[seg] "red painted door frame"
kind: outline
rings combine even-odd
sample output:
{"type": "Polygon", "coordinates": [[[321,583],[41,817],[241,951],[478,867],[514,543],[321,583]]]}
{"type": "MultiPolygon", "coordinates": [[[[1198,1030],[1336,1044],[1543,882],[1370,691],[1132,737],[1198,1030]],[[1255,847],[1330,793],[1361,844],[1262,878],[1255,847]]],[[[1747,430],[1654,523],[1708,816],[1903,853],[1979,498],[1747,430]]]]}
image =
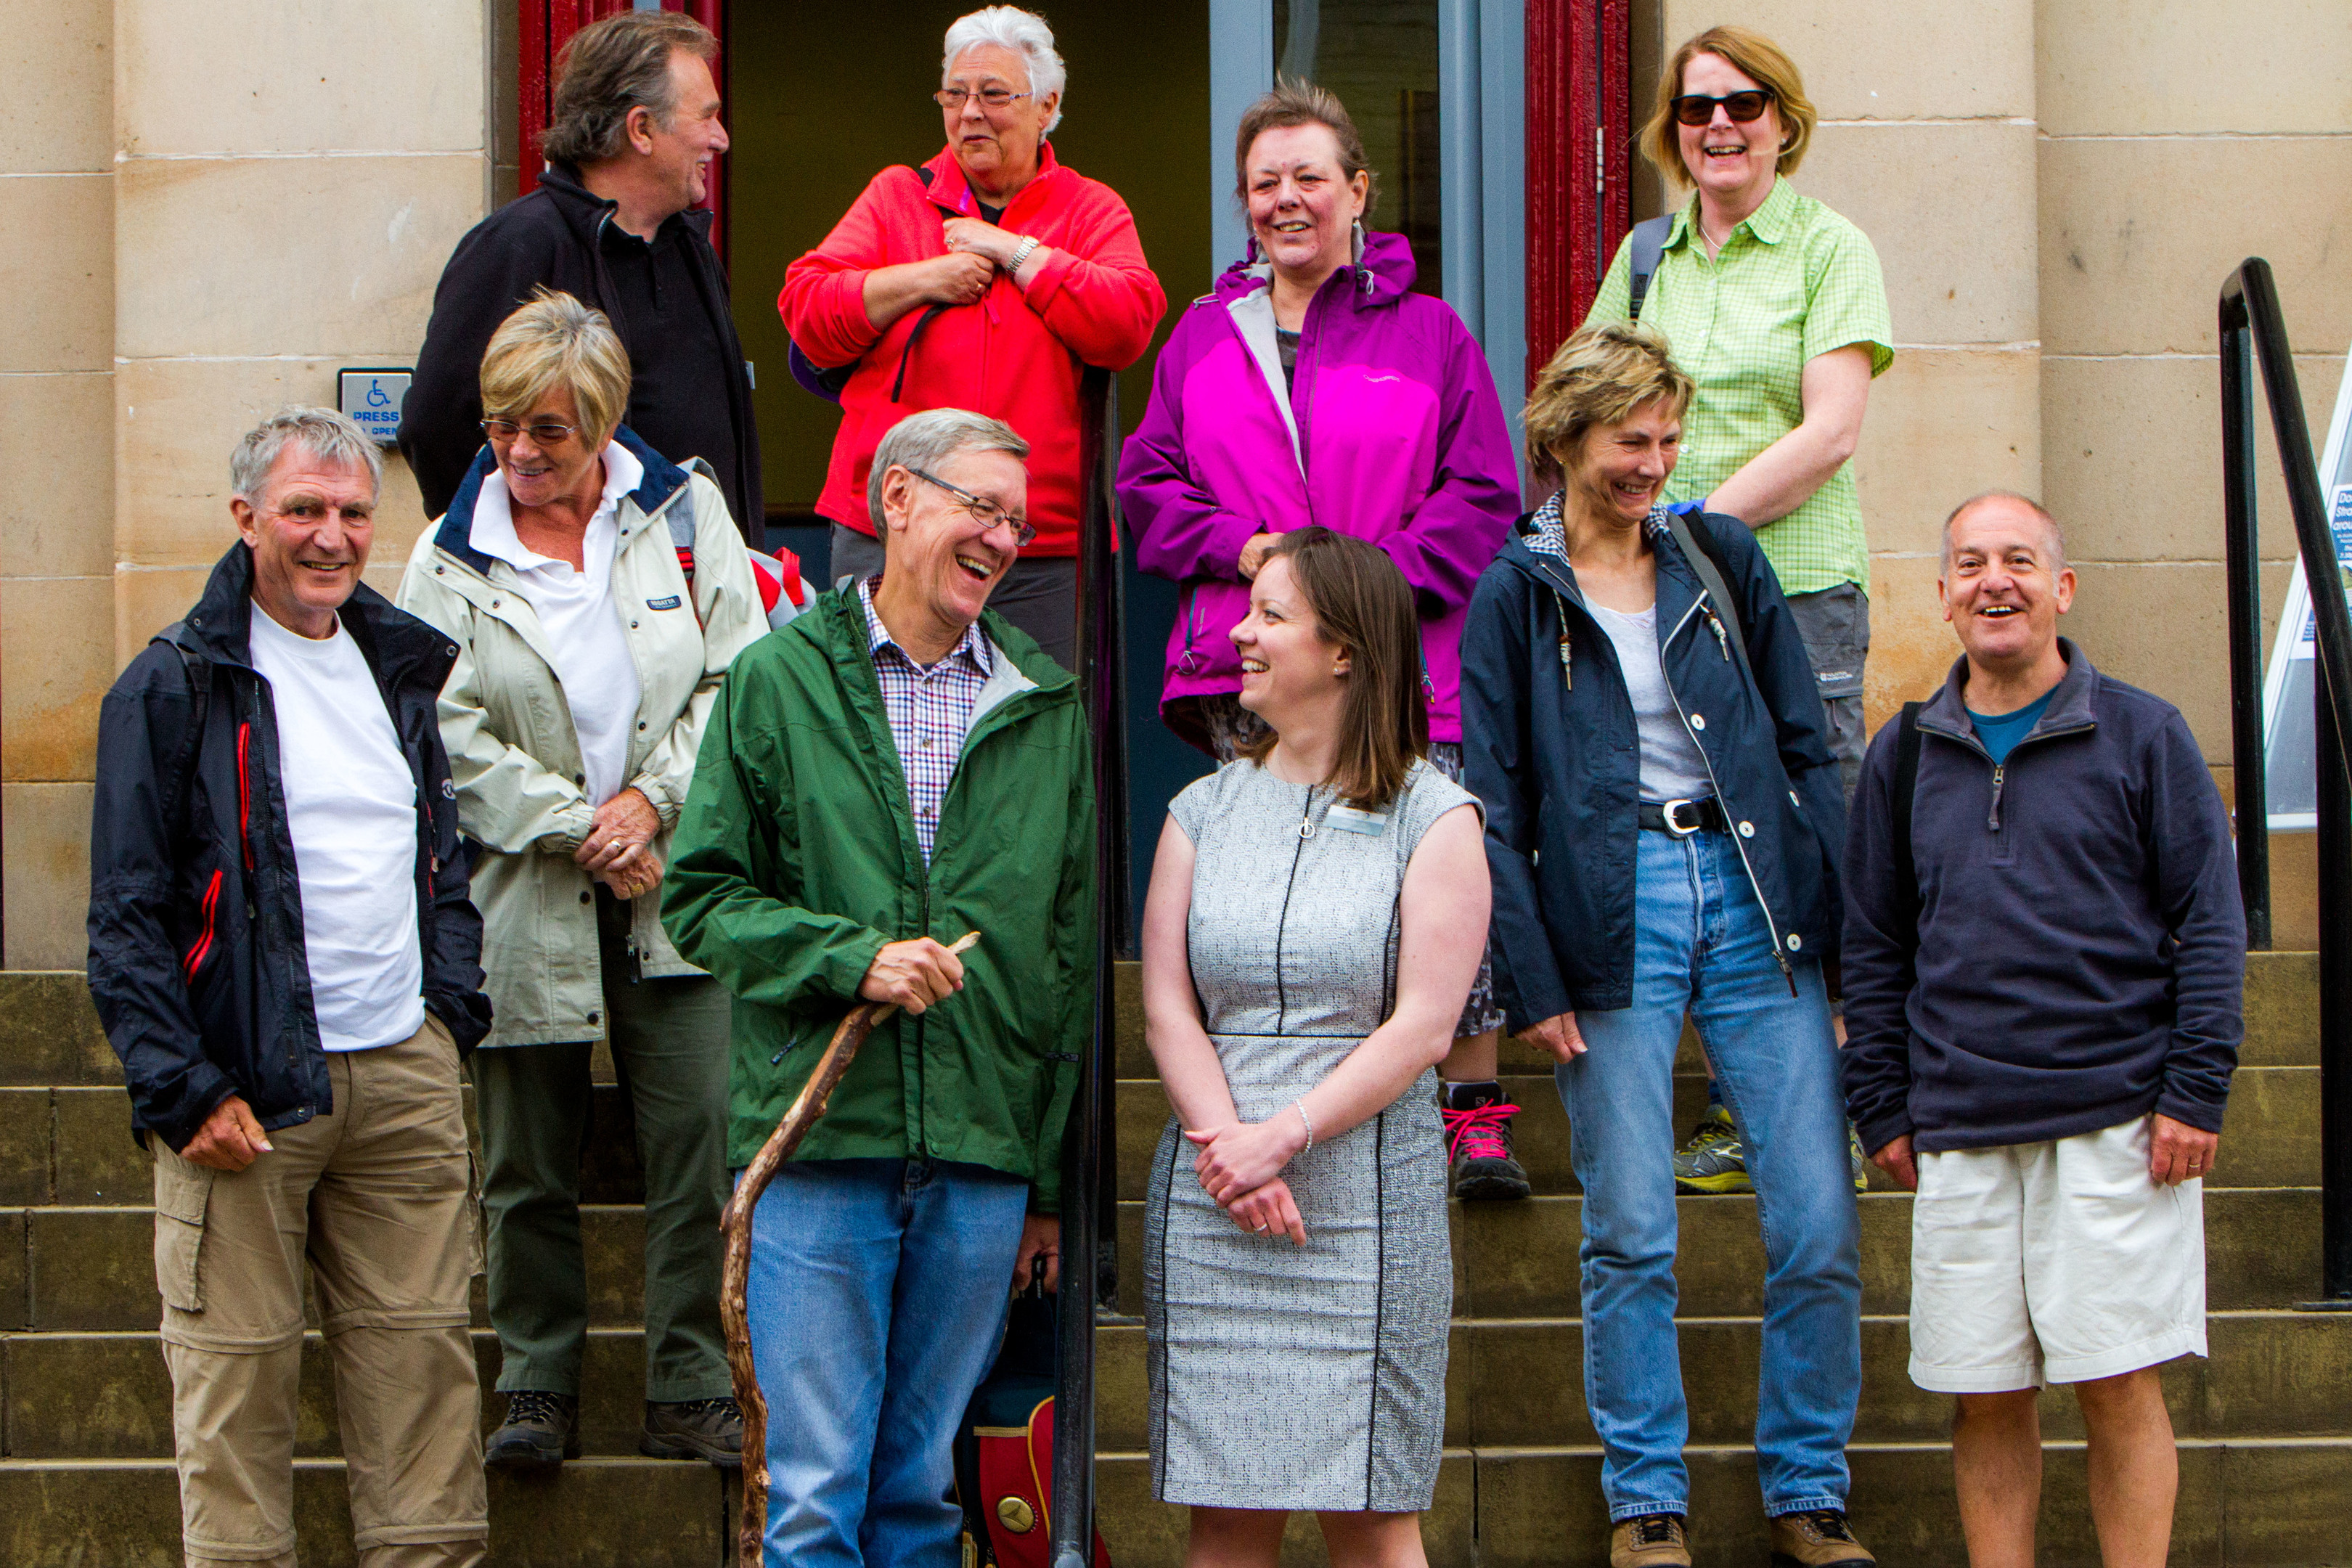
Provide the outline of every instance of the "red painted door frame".
{"type": "Polygon", "coordinates": [[[1581,321],[1629,225],[1631,158],[1628,0],[1526,0],[1527,242],[1526,303],[1528,382],[1581,321]]]}
{"type": "MultiPolygon", "coordinates": [[[[558,59],[563,47],[579,30],[592,23],[631,8],[630,0],[517,0],[520,22],[519,143],[520,149],[518,195],[535,189],[541,164],[537,144],[550,120],[558,59]]],[[[721,54],[712,62],[713,75],[726,92],[724,0],[662,0],[662,9],[688,14],[710,29],[721,41],[721,54]]],[[[714,214],[711,240],[724,260],[724,220],[727,162],[723,154],[714,162],[709,204],[714,214]]]]}

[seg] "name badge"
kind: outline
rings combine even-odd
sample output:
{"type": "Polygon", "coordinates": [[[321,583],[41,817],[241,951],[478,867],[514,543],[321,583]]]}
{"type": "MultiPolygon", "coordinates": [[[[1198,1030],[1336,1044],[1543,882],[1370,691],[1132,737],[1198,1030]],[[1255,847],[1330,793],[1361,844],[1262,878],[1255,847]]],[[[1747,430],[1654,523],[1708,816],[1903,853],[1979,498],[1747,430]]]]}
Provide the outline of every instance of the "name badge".
{"type": "Polygon", "coordinates": [[[1331,829],[1370,837],[1382,836],[1389,822],[1389,814],[1368,812],[1342,805],[1335,805],[1328,810],[1325,825],[1331,829]]]}
{"type": "Polygon", "coordinates": [[[673,610],[680,606],[681,599],[677,595],[670,595],[646,601],[648,609],[657,611],[673,610]]]}

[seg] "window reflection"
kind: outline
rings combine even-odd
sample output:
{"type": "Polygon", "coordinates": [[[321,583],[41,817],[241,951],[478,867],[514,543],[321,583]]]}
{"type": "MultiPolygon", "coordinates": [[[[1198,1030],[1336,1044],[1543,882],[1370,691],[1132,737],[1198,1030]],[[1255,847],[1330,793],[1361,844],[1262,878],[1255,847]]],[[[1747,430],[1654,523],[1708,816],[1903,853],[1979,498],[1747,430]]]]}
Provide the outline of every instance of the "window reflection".
{"type": "Polygon", "coordinates": [[[1339,95],[1354,121],[1381,188],[1367,226],[1402,233],[1411,244],[1416,265],[1415,290],[1434,296],[1443,294],[1437,0],[1273,0],[1273,28],[1281,75],[1315,81],[1339,95]]]}

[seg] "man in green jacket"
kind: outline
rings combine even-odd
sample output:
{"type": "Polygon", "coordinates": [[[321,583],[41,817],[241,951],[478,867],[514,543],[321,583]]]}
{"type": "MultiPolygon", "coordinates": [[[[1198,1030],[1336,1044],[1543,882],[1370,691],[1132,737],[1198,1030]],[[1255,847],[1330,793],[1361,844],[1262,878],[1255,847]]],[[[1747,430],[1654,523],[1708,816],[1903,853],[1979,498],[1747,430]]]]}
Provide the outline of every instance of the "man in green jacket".
{"type": "Polygon", "coordinates": [[[811,1072],[843,1014],[864,999],[903,1009],[875,1031],[793,1160],[781,1170],[754,1212],[749,1306],[755,1364],[769,1400],[769,1564],[952,1563],[961,1514],[948,1502],[954,1427],[997,1348],[1011,1289],[1057,1279],[1060,1153],[1093,1012],[1095,811],[1086,721],[1072,677],[984,605],[1033,533],[1025,520],[1027,442],[998,420],[941,408],[906,418],[877,447],[867,493],[886,555],[881,575],[843,586],[739,657],[720,689],[676,837],[662,918],[679,952],[734,994],[729,1163],[748,1165],[811,1072]],[[961,960],[945,945],[975,930],[982,940],[961,960]]]}

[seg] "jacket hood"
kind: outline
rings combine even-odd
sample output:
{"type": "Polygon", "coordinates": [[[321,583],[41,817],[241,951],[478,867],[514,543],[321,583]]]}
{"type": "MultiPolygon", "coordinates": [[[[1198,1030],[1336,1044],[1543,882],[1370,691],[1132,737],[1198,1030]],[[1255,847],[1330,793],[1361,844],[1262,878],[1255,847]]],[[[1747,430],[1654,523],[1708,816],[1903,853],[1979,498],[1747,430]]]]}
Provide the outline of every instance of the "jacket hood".
{"type": "MultiPolygon", "coordinates": [[[[2100,678],[2091,662],[2071,640],[2061,636],[2057,643],[2067,662],[2067,673],[2053,689],[2050,704],[2025,738],[2095,726],[2096,722],[2094,701],[2100,678]]],[[[1976,732],[1964,699],[1969,663],[1964,655],[1953,664],[1941,689],[1919,712],[1920,728],[1974,743],[1976,732]]]]}
{"type": "MultiPolygon", "coordinates": [[[[1340,271],[1353,279],[1351,296],[1363,305],[1390,305],[1410,291],[1418,273],[1409,241],[1400,234],[1367,231],[1362,253],[1355,264],[1340,271]]],[[[1219,304],[1230,306],[1234,301],[1271,282],[1271,264],[1261,258],[1254,237],[1247,243],[1244,258],[1231,265],[1218,279],[1212,293],[1219,304]]]]}
{"type": "MultiPolygon", "coordinates": [[[[577,171],[569,165],[547,164],[539,175],[539,188],[548,192],[553,204],[580,243],[593,249],[603,224],[617,210],[617,201],[599,196],[586,187],[577,171]]],[[[688,225],[707,240],[715,215],[708,207],[688,208],[679,215],[688,225]]]]}
{"type": "MultiPolygon", "coordinates": [[[[485,442],[436,530],[436,546],[482,574],[489,573],[492,558],[471,545],[471,524],[482,485],[496,466],[493,451],[485,442]]],[[[642,514],[650,516],[688,482],[688,472],[660,455],[625,425],[617,426],[613,439],[641,462],[645,475],[638,487],[628,494],[642,514]]]]}
{"type": "MultiPolygon", "coordinates": [[[[402,611],[362,581],[337,613],[383,680],[396,686],[421,679],[436,691],[446,679],[457,651],[436,630],[402,611]]],[[[203,594],[185,618],[157,636],[215,664],[249,668],[254,571],[251,550],[240,541],[232,544],[215,566],[203,594]]]]}
{"type": "MultiPolygon", "coordinates": [[[[950,216],[980,217],[981,198],[971,187],[951,146],[944,148],[931,159],[916,169],[917,177],[923,182],[929,200],[950,216]]],[[[1013,200],[1018,201],[1050,180],[1059,170],[1058,159],[1049,140],[1040,142],[1037,172],[1013,200]]]]}

